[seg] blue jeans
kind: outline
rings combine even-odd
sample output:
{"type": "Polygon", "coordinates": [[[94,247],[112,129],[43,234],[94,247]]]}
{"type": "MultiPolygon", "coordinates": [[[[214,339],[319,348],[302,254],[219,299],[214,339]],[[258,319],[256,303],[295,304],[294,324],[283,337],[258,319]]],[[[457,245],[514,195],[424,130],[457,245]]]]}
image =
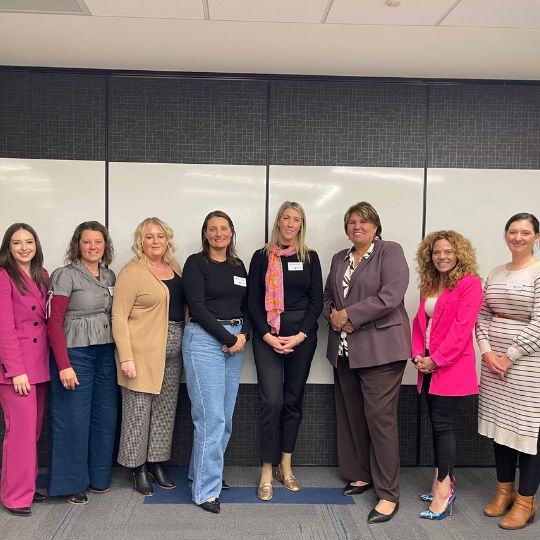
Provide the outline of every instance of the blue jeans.
{"type": "MultiPolygon", "coordinates": [[[[222,351],[222,345],[218,340],[208,333],[197,323],[190,322],[185,329],[182,347],[187,388],[191,403],[191,411],[194,428],[194,438],[188,477],[192,479],[192,497],[195,504],[200,504],[214,497],[218,497],[221,491],[224,456],[232,431],[232,419],[240,380],[243,352],[231,355],[222,351]]],[[[224,326],[229,331],[236,336],[241,330],[241,326],[224,326]]]]}
{"type": "Polygon", "coordinates": [[[118,390],[116,379],[116,365],[114,355],[114,343],[84,347],[68,348],[69,359],[80,384],[73,390],[68,390],[63,387],[53,355],[51,354],[50,370],[51,374],[49,406],[49,422],[50,428],[48,482],[48,494],[52,496],[68,495],[83,491],[90,485],[102,489],[110,487],[111,471],[116,433],[118,390]]]}

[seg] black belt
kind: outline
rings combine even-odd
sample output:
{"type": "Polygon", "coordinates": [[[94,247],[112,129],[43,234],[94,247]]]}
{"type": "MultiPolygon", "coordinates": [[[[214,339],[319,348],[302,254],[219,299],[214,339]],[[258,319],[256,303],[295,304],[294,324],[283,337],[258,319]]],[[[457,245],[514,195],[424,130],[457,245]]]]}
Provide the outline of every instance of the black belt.
{"type": "Polygon", "coordinates": [[[234,319],[230,319],[226,320],[222,319],[216,319],[218,323],[223,324],[221,325],[238,326],[242,326],[243,324],[243,319],[241,318],[236,318],[234,319]]]}

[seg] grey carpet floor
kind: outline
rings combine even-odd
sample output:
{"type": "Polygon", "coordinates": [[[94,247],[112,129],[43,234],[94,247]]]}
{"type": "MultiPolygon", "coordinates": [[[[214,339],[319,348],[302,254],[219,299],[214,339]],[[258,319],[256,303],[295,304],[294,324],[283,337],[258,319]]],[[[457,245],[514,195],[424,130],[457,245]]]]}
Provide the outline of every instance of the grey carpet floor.
{"type": "MultiPolygon", "coordinates": [[[[497,526],[497,519],[484,516],[481,510],[495,487],[494,469],[484,468],[460,468],[456,470],[458,496],[453,516],[434,522],[419,519],[416,514],[425,507],[417,495],[430,486],[432,471],[427,468],[403,468],[401,474],[401,496],[400,511],[391,522],[369,526],[366,521],[367,514],[377,500],[372,490],[355,497],[355,505],[239,504],[224,504],[220,515],[212,515],[191,504],[173,505],[143,504],[143,497],[133,492],[129,472],[115,467],[112,489],[106,494],[89,494],[89,504],[76,507],[59,498],[33,505],[31,518],[16,518],[0,510],[0,539],[5,540],[99,539],[138,540],[170,539],[181,540],[238,540],[242,539],[297,540],[369,539],[422,540],[436,539],[451,540],[540,539],[540,524],[534,523],[519,531],[504,531],[497,526]]],[[[342,487],[343,483],[334,468],[297,467],[295,473],[302,485],[308,487],[342,487]]],[[[232,486],[255,486],[258,478],[258,470],[253,468],[227,467],[225,477],[232,486]]]]}

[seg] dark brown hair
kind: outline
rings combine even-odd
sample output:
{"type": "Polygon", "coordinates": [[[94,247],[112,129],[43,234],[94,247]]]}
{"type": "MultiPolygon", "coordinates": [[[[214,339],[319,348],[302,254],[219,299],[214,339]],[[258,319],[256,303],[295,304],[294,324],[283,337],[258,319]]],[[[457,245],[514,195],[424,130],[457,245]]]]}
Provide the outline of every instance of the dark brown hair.
{"type": "Polygon", "coordinates": [[[526,221],[530,222],[533,228],[535,234],[539,234],[540,230],[539,223],[538,219],[533,214],[529,213],[519,213],[512,216],[507,222],[504,229],[506,234],[509,229],[512,223],[516,221],[526,220],[526,221]]]}
{"type": "Polygon", "coordinates": [[[16,232],[22,229],[30,233],[34,238],[36,250],[30,264],[30,276],[39,289],[43,285],[47,285],[47,281],[43,265],[43,254],[40,242],[36,232],[31,226],[25,223],[14,223],[5,232],[0,249],[0,267],[5,270],[21,294],[25,294],[27,287],[21,274],[17,263],[13,257],[10,250],[11,239],[16,232]]]}
{"type": "Polygon", "coordinates": [[[105,245],[104,253],[101,262],[102,265],[107,266],[111,263],[114,257],[114,251],[111,239],[105,226],[96,221],[88,221],[80,224],[76,227],[65,254],[64,261],[66,264],[75,262],[75,261],[80,259],[81,256],[79,244],[82,233],[87,230],[95,231],[101,233],[104,239],[105,245]]]}
{"type": "Polygon", "coordinates": [[[375,238],[382,239],[382,225],[378,214],[374,207],[369,203],[365,201],[361,201],[351,206],[346,212],[344,216],[344,229],[347,234],[347,226],[352,214],[356,213],[361,217],[376,226],[375,238]]]}
{"type": "Polygon", "coordinates": [[[208,260],[213,260],[211,256],[210,246],[205,234],[208,226],[208,222],[213,218],[222,218],[227,221],[232,233],[232,238],[226,250],[226,259],[228,263],[234,266],[239,266],[239,262],[236,249],[236,234],[232,220],[224,211],[216,210],[209,213],[205,218],[201,230],[202,252],[204,257],[208,260]]]}

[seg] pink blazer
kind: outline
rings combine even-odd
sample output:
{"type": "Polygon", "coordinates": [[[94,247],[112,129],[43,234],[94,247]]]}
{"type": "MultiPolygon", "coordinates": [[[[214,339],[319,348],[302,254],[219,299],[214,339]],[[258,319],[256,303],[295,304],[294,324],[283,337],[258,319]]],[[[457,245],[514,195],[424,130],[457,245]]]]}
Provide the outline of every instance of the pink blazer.
{"type": "MultiPolygon", "coordinates": [[[[439,366],[432,374],[429,393],[444,396],[464,396],[478,393],[478,384],[475,353],[473,345],[473,329],[483,301],[482,285],[479,278],[472,276],[464,276],[451,291],[445,289],[439,297],[433,314],[429,348],[431,359],[439,366]]],[[[413,321],[412,344],[412,355],[413,359],[418,355],[424,356],[427,319],[425,312],[425,298],[422,297],[418,311],[413,321]]],[[[423,373],[418,373],[418,392],[422,389],[423,373]]]]}
{"type": "Polygon", "coordinates": [[[12,384],[12,377],[26,373],[31,384],[45,382],[50,379],[49,370],[49,346],[46,322],[46,311],[47,289],[43,287],[41,293],[36,285],[26,274],[22,274],[28,287],[24,296],[20,293],[6,271],[2,268],[0,274],[0,384],[12,384]]]}

